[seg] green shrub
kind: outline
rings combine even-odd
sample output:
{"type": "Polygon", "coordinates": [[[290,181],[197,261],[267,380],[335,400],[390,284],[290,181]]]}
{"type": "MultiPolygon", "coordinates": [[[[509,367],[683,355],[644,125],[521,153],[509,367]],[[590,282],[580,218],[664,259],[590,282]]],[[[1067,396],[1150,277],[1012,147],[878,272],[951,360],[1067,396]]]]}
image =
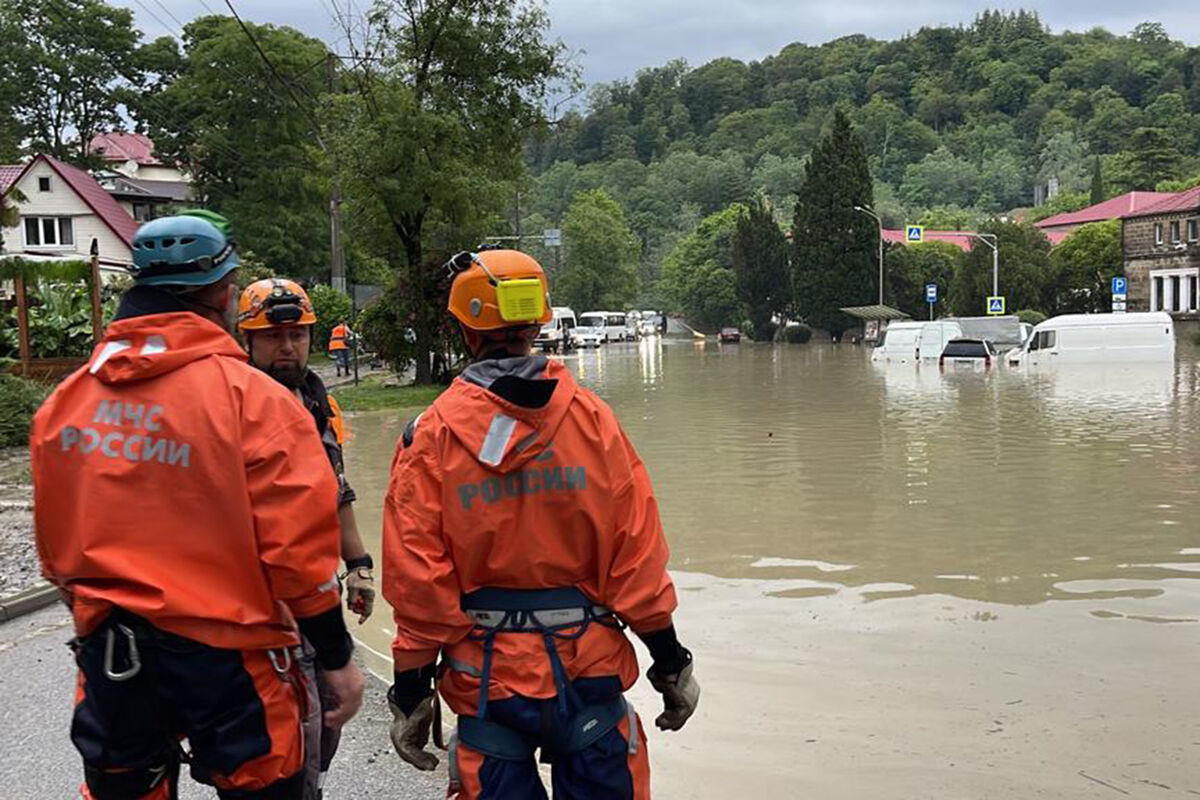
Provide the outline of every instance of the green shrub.
{"type": "Polygon", "coordinates": [[[1047,315],[1039,311],[1030,309],[1017,311],[1017,316],[1020,322],[1035,326],[1046,319],[1047,315]]]}
{"type": "Polygon", "coordinates": [[[48,394],[48,388],[42,384],[27,380],[5,373],[0,373],[0,447],[27,445],[32,417],[48,394]]]}
{"type": "Polygon", "coordinates": [[[308,291],[317,319],[313,332],[313,349],[318,352],[326,352],[332,328],[343,320],[350,324],[353,309],[350,296],[326,284],[315,284],[308,291]]]}
{"type": "Polygon", "coordinates": [[[806,324],[793,324],[785,327],[783,334],[783,340],[788,343],[801,344],[807,343],[812,337],[813,333],[813,329],[806,324]]]}

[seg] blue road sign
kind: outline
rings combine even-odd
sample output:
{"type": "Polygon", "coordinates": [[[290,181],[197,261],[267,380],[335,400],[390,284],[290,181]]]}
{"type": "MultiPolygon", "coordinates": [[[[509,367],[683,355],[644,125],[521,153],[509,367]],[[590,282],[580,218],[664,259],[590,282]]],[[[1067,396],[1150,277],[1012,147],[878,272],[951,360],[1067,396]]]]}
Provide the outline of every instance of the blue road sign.
{"type": "Polygon", "coordinates": [[[1005,298],[1002,296],[990,296],[987,300],[987,311],[988,315],[1005,315],[1005,298]]]}
{"type": "Polygon", "coordinates": [[[1123,277],[1113,277],[1111,284],[1112,294],[1117,295],[1123,295],[1127,294],[1127,278],[1123,277]]]}
{"type": "Polygon", "coordinates": [[[906,243],[922,243],[924,235],[924,226],[918,225],[906,225],[906,243]]]}
{"type": "Polygon", "coordinates": [[[938,286],[935,284],[927,284],[925,287],[925,295],[927,303],[936,303],[938,299],[938,286]]]}

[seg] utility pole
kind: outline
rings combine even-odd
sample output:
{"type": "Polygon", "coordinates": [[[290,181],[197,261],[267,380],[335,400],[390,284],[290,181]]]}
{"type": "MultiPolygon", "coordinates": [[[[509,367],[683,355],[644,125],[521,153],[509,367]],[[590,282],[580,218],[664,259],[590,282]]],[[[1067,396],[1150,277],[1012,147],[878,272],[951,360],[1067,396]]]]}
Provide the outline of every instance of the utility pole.
{"type": "Polygon", "coordinates": [[[855,205],[853,209],[871,217],[876,220],[879,229],[878,250],[879,274],[879,286],[878,303],[880,306],[884,305],[884,268],[883,245],[883,226],[881,217],[869,206],[861,206],[855,205]]]}
{"type": "MultiPolygon", "coordinates": [[[[344,256],[341,238],[341,223],[340,214],[341,194],[336,159],[334,154],[334,170],[329,208],[330,212],[331,282],[333,288],[344,293],[348,293],[344,256]]],[[[328,89],[331,95],[335,89],[335,66],[337,62],[337,56],[331,52],[327,58],[327,70],[328,89]]]]}

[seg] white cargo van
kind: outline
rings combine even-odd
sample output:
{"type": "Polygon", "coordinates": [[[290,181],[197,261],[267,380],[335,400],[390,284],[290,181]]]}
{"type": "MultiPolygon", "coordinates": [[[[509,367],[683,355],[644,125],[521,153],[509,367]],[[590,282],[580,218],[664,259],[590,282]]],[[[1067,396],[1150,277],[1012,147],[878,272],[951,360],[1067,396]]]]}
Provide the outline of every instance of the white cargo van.
{"type": "Polygon", "coordinates": [[[626,340],[627,336],[627,320],[625,312],[607,312],[606,319],[606,341],[611,342],[621,342],[626,340]]]}
{"type": "Polygon", "coordinates": [[[1034,328],[1029,340],[1010,363],[1032,366],[1047,364],[1173,362],[1175,353],[1175,336],[1172,317],[1164,312],[1142,312],[1144,313],[1065,315],[1045,320],[1034,328]]]}
{"type": "Polygon", "coordinates": [[[917,363],[922,360],[935,361],[940,357],[945,346],[950,340],[963,337],[963,331],[957,323],[945,321],[921,322],[906,321],[889,323],[882,340],[872,353],[872,361],[891,363],[917,363]]]}
{"type": "Polygon", "coordinates": [[[576,319],[574,311],[567,307],[552,307],[553,318],[542,326],[535,340],[535,345],[546,352],[568,352],[573,346],[573,338],[572,333],[576,325],[576,319]]]}

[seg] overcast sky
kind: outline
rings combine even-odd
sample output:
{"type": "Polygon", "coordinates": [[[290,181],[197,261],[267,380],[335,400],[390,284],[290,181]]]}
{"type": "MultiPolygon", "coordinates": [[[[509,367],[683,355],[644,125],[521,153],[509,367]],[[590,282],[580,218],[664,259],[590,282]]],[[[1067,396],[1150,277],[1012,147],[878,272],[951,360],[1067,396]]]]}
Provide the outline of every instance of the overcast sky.
{"type": "MultiPolygon", "coordinates": [[[[978,10],[995,7],[998,3],[952,0],[634,0],[548,0],[554,35],[575,51],[583,51],[579,58],[586,82],[607,81],[633,75],[639,68],[660,65],[680,56],[695,67],[721,55],[757,61],[796,40],[815,45],[847,34],[862,33],[878,38],[895,38],[928,25],[969,23],[978,10]]],[[[1172,38],[1195,44],[1200,40],[1200,4],[1178,0],[1055,0],[1041,3],[1040,16],[1054,30],[1086,30],[1098,25],[1123,34],[1145,20],[1163,22],[1172,38]]],[[[242,18],[292,26],[331,42],[341,36],[330,19],[334,2],[344,8],[350,0],[232,0],[242,18]]],[[[151,38],[166,33],[178,34],[177,20],[185,22],[211,8],[223,12],[223,0],[109,0],[134,9],[139,27],[151,38]]],[[[363,9],[371,0],[353,0],[363,9]]]]}

